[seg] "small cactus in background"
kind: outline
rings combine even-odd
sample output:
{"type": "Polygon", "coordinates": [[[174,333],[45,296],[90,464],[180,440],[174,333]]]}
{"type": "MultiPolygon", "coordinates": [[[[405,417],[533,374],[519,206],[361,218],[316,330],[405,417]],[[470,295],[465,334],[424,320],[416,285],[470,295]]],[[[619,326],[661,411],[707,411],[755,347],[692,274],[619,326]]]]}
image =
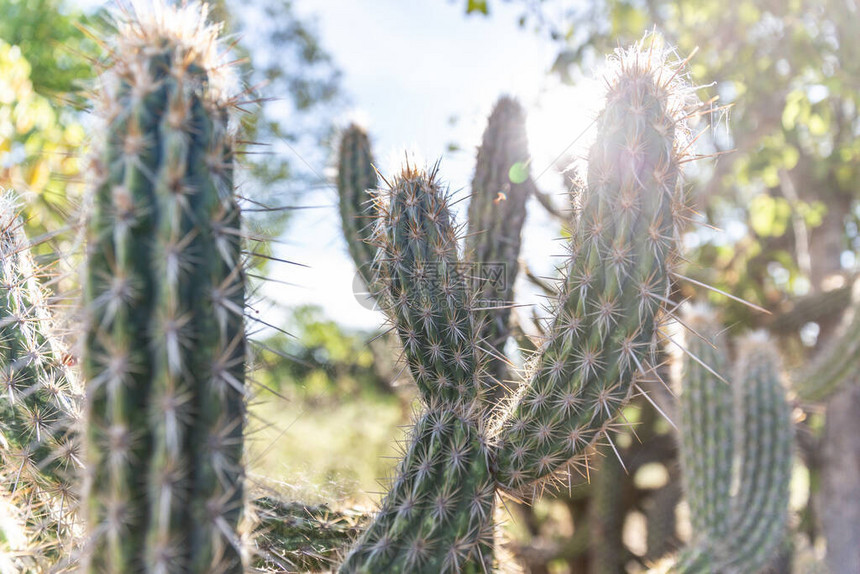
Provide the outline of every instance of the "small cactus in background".
{"type": "Polygon", "coordinates": [[[860,365],[860,280],[855,280],[851,293],[851,304],[847,309],[837,332],[811,364],[796,375],[793,387],[802,401],[821,401],[828,398],[852,381],[857,380],[857,372],[860,365]]]}
{"type": "Polygon", "coordinates": [[[491,399],[499,402],[506,394],[506,383],[508,379],[508,362],[505,358],[505,345],[511,333],[510,323],[515,283],[519,268],[518,260],[521,246],[521,233],[526,217],[526,203],[535,187],[528,173],[530,159],[527,144],[525,111],[517,101],[508,97],[501,97],[496,103],[489,117],[477,155],[468,213],[468,233],[466,237],[466,256],[473,264],[472,274],[476,276],[478,283],[477,307],[474,313],[484,345],[492,350],[488,357],[487,372],[495,381],[495,387],[491,391],[491,399]]]}
{"type": "Polygon", "coordinates": [[[337,187],[341,220],[344,235],[349,252],[367,289],[373,291],[373,275],[370,269],[377,249],[370,242],[376,214],[374,203],[368,190],[376,189],[378,182],[370,143],[366,130],[353,123],[341,135],[337,164],[337,187]]]}
{"type": "Polygon", "coordinates": [[[308,505],[292,502],[286,502],[275,496],[262,496],[255,499],[256,514],[260,523],[254,540],[258,550],[257,566],[266,572],[298,571],[302,572],[328,570],[335,566],[342,550],[353,542],[368,522],[367,514],[351,510],[334,510],[325,505],[308,505]]]}
{"type": "Polygon", "coordinates": [[[753,573],[762,570],[774,558],[787,533],[789,481],[791,476],[793,428],[785,390],[780,380],[780,363],[776,348],[760,333],[749,336],[738,344],[739,358],[729,386],[717,369],[726,372],[726,352],[713,316],[706,312],[699,311],[687,321],[706,341],[689,342],[691,354],[685,359],[681,399],[682,423],[680,427],[684,482],[694,533],[689,548],[681,554],[678,569],[683,572],[722,572],[753,573]],[[710,359],[710,368],[705,368],[698,360],[710,359]],[[697,360],[691,357],[698,351],[697,360]]]}
{"type": "Polygon", "coordinates": [[[237,530],[244,504],[243,434],[245,411],[244,282],[240,214],[234,194],[233,173],[235,134],[231,124],[231,69],[221,57],[217,26],[206,24],[206,5],[191,4],[175,8],[158,3],[120,22],[97,106],[104,122],[101,154],[94,160],[92,206],[87,222],[88,244],[85,269],[83,370],[86,377],[86,465],[84,497],[88,533],[82,565],[87,572],[242,572],[244,559],[237,530]]]}
{"type": "MultiPolygon", "coordinates": [[[[56,336],[44,290],[40,283],[43,273],[34,263],[17,211],[18,207],[11,193],[1,193],[0,198],[0,481],[3,485],[0,495],[15,510],[24,526],[24,546],[3,549],[17,555],[17,560],[29,560],[31,572],[40,567],[65,560],[73,546],[73,531],[77,502],[73,481],[78,471],[77,425],[81,390],[75,378],[65,364],[66,350],[56,336]]],[[[0,538],[0,546],[12,545],[14,540],[0,538]]]]}
{"type": "Polygon", "coordinates": [[[529,381],[497,420],[490,416],[495,382],[488,374],[472,305],[473,295],[458,268],[457,237],[445,197],[434,177],[408,167],[378,194],[379,221],[374,235],[379,248],[375,265],[386,311],[401,338],[404,355],[427,412],[420,414],[391,488],[377,516],[342,565],[341,572],[453,572],[492,569],[493,500],[497,489],[515,493],[539,488],[572,464],[584,463],[585,450],[606,433],[650,357],[667,296],[684,205],[678,181],[687,90],[674,70],[663,76],[659,53],[635,47],[618,58],[616,75],[610,79],[606,107],[599,119],[599,133],[589,158],[588,186],[571,240],[571,253],[546,340],[532,364],[529,381]]]}

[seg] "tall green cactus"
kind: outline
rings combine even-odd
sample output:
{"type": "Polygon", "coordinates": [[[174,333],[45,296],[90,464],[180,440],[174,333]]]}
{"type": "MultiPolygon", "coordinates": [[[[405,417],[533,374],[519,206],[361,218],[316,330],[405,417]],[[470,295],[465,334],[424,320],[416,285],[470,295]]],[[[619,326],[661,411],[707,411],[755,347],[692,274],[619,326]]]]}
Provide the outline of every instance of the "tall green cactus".
{"type": "Polygon", "coordinates": [[[104,122],[101,154],[94,160],[92,206],[87,224],[88,240],[84,293],[86,328],[83,368],[87,380],[85,505],[88,533],[83,564],[87,572],[242,572],[244,559],[237,529],[244,505],[243,434],[245,411],[244,282],[240,214],[234,194],[233,175],[235,135],[231,120],[231,70],[223,59],[218,40],[219,28],[206,23],[206,6],[194,3],[174,8],[158,3],[149,11],[140,11],[120,22],[97,106],[104,122]]]}
{"type": "Polygon", "coordinates": [[[376,518],[348,556],[340,572],[456,572],[492,568],[492,510],[496,488],[515,493],[539,487],[574,463],[583,462],[585,449],[604,436],[650,355],[668,291],[683,206],[678,185],[686,94],[676,71],[661,67],[658,52],[642,52],[639,46],[619,56],[616,75],[608,79],[607,104],[599,119],[600,130],[590,155],[588,184],[549,335],[534,364],[526,386],[499,419],[491,418],[494,381],[488,374],[471,303],[473,296],[459,268],[457,238],[444,192],[437,185],[435,168],[429,175],[408,167],[379,193],[376,267],[386,310],[402,341],[404,354],[426,409],[418,418],[396,476],[376,518]]]}
{"type": "Polygon", "coordinates": [[[377,250],[370,243],[376,215],[374,203],[368,191],[376,189],[378,182],[370,143],[366,130],[355,124],[351,124],[341,135],[337,167],[337,187],[342,227],[349,252],[367,288],[373,290],[373,275],[370,268],[377,250]]]}
{"type": "Polygon", "coordinates": [[[470,271],[478,282],[477,308],[474,313],[485,346],[492,350],[488,358],[487,373],[494,378],[496,387],[492,389],[491,398],[497,402],[505,396],[509,362],[505,359],[505,345],[511,332],[510,318],[515,284],[519,268],[518,259],[521,246],[521,233],[526,217],[526,202],[533,192],[534,184],[528,174],[529,159],[527,143],[525,109],[511,97],[502,97],[496,103],[489,117],[477,155],[468,213],[468,233],[466,237],[466,256],[473,264],[470,271]]]}
{"type": "Polygon", "coordinates": [[[651,66],[656,55],[633,50],[622,57],[616,77],[610,79],[605,108],[597,120],[598,134],[589,154],[587,185],[571,242],[571,254],[543,349],[535,364],[528,384],[499,433],[498,481],[506,491],[519,491],[536,486],[581,457],[582,449],[603,434],[630,392],[636,374],[648,361],[663,306],[669,293],[669,276],[676,258],[676,239],[683,207],[677,182],[681,159],[676,141],[682,129],[678,120],[683,100],[680,86],[666,83],[667,79],[677,80],[677,74],[660,75],[660,67],[651,66]]]}
{"type": "Polygon", "coordinates": [[[66,557],[71,549],[77,502],[73,480],[77,473],[79,464],[76,423],[79,417],[80,387],[65,363],[66,351],[54,332],[54,326],[40,281],[42,272],[33,262],[12,193],[1,193],[0,198],[0,481],[3,485],[0,496],[18,510],[24,523],[25,547],[5,549],[31,562],[56,562],[66,557]]]}
{"type": "Polygon", "coordinates": [[[680,429],[685,492],[690,506],[694,537],[679,561],[679,571],[693,573],[706,572],[755,573],[767,566],[786,536],[789,479],[791,474],[793,430],[788,402],[780,378],[780,363],[777,351],[763,334],[753,334],[738,344],[739,356],[731,387],[715,375],[714,367],[726,372],[726,352],[712,313],[698,311],[686,321],[704,340],[688,341],[691,354],[698,352],[698,360],[710,359],[710,370],[689,357],[685,360],[681,404],[683,416],[680,429]]]}

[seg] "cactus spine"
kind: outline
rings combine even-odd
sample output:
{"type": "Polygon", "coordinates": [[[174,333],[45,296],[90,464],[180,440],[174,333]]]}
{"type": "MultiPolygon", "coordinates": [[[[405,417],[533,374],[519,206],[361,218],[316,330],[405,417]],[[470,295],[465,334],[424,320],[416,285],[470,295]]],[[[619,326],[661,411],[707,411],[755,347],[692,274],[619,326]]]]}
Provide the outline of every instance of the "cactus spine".
{"type": "Polygon", "coordinates": [[[504,397],[508,371],[505,355],[505,345],[511,332],[510,319],[515,283],[519,268],[518,259],[521,246],[521,233],[526,217],[526,203],[535,186],[527,173],[529,161],[525,121],[525,111],[517,101],[509,97],[501,97],[495,105],[489,117],[477,155],[468,214],[468,234],[466,238],[466,252],[475,267],[471,272],[480,282],[478,286],[477,305],[474,314],[485,344],[493,351],[488,358],[487,371],[494,378],[496,386],[492,390],[490,399],[497,401],[504,397]]]}
{"type": "Polygon", "coordinates": [[[3,484],[3,497],[22,514],[27,541],[24,548],[7,549],[31,561],[57,562],[71,549],[76,502],[73,480],[78,468],[76,423],[79,416],[80,389],[75,379],[64,363],[65,350],[57,338],[40,281],[40,271],[33,262],[14,199],[9,192],[0,195],[0,480],[3,484]]]}
{"type": "Polygon", "coordinates": [[[86,331],[83,367],[87,379],[85,492],[88,536],[83,568],[90,572],[241,572],[243,565],[237,528],[243,509],[243,454],[245,341],[244,330],[244,276],[240,245],[240,214],[233,192],[234,132],[230,125],[230,70],[221,59],[217,27],[206,24],[207,7],[195,3],[175,9],[160,3],[121,22],[98,106],[105,122],[102,153],[93,161],[95,186],[89,219],[84,296],[86,331]]]}
{"type": "Polygon", "coordinates": [[[376,270],[387,312],[401,338],[404,354],[426,409],[418,418],[396,477],[378,515],[347,558],[340,572],[455,572],[491,569],[492,513],[495,490],[520,491],[552,478],[570,462],[584,461],[584,451],[605,433],[628,394],[637,372],[647,363],[669,287],[682,204],[677,183],[682,152],[675,139],[682,134],[685,92],[676,74],[654,65],[657,53],[640,51],[639,46],[619,56],[617,75],[610,79],[606,108],[599,119],[601,130],[590,156],[588,188],[572,243],[564,282],[549,333],[526,386],[500,420],[489,420],[495,383],[487,373],[467,283],[458,271],[457,238],[445,197],[435,180],[435,169],[428,175],[408,167],[379,193],[376,270]]]}
{"type": "MultiPolygon", "coordinates": [[[[691,511],[694,536],[689,549],[682,553],[678,569],[683,572],[716,572],[745,573],[758,572],[768,564],[784,540],[787,521],[788,488],[791,473],[793,431],[789,407],[780,378],[780,364],[777,351],[763,334],[753,334],[739,344],[740,351],[732,387],[692,359],[685,360],[682,403],[681,447],[684,466],[684,486],[691,511]],[[737,479],[736,491],[731,488],[737,479]]],[[[689,324],[712,343],[689,341],[691,352],[700,351],[699,359],[710,358],[712,366],[726,366],[726,352],[711,314],[699,312],[699,316],[689,318],[689,324]]]]}
{"type": "Polygon", "coordinates": [[[342,133],[338,157],[337,174],[337,188],[342,226],[349,252],[367,288],[372,291],[373,279],[371,267],[376,251],[375,247],[370,244],[376,214],[374,204],[368,190],[376,189],[378,182],[369,139],[365,130],[356,124],[352,124],[342,133]]]}

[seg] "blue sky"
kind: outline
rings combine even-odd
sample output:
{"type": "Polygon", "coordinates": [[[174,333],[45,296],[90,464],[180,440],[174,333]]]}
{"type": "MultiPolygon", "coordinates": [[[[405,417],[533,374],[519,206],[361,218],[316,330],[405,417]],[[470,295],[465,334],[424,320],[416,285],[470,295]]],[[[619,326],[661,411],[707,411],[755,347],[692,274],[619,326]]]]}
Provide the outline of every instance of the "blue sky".
{"type": "MultiPolygon", "coordinates": [[[[600,89],[597,82],[581,82],[576,89],[561,87],[547,72],[558,50],[549,40],[516,25],[521,8],[495,1],[491,18],[464,14],[464,2],[440,0],[294,0],[295,11],[315,23],[321,43],[343,73],[343,88],[350,103],[348,112],[331,120],[341,126],[356,118],[369,128],[378,162],[384,173],[392,173],[408,149],[428,163],[441,158],[442,177],[459,193],[466,196],[474,162],[474,153],[493,102],[502,94],[516,95],[529,110],[529,131],[533,176],[539,175],[538,184],[545,192],[561,192],[561,179],[549,165],[587,127],[598,110],[600,89]],[[449,152],[448,143],[457,142],[462,151],[449,152]]],[[[272,277],[296,286],[271,285],[265,295],[277,302],[271,312],[305,303],[321,305],[328,316],[349,327],[373,328],[381,324],[382,314],[365,309],[353,295],[354,268],[341,237],[334,188],[323,186],[304,195],[303,204],[326,207],[297,212],[276,254],[309,267],[274,264],[268,269],[272,277]]],[[[538,272],[551,273],[555,261],[549,256],[562,250],[552,242],[560,230],[537,205],[530,205],[523,254],[538,272]]],[[[313,171],[330,176],[329,166],[314,160],[313,171]]],[[[588,135],[577,142],[572,151],[582,154],[588,135]]],[[[78,5],[91,6],[101,4],[92,0],[78,0],[78,5]]],[[[523,284],[518,292],[529,293],[523,284]]]]}

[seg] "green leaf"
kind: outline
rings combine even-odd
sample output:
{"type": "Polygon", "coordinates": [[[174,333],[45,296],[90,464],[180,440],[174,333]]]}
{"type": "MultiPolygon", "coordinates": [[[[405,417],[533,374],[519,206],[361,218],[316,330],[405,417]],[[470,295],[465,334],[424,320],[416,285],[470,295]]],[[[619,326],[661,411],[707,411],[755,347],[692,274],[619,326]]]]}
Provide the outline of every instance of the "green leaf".
{"type": "Polygon", "coordinates": [[[478,12],[488,16],[489,12],[488,4],[487,0],[468,0],[467,4],[466,13],[470,14],[474,12],[478,12]]]}

